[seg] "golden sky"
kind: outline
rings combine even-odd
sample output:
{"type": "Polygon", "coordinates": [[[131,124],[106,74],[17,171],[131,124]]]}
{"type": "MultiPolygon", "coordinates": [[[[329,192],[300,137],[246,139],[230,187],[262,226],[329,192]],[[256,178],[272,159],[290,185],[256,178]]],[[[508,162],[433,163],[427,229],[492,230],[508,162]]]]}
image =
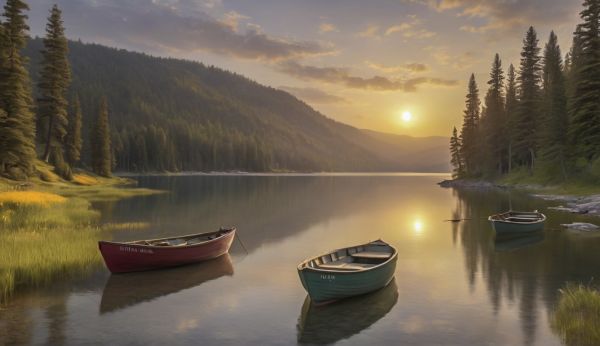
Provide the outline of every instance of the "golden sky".
{"type": "MultiPolygon", "coordinates": [[[[475,72],[482,94],[486,91],[489,69],[495,53],[500,54],[506,71],[510,62],[518,66],[523,36],[530,25],[536,26],[542,47],[552,29],[557,33],[564,53],[568,50],[581,6],[581,0],[375,0],[371,1],[347,0],[129,0],[58,0],[58,5],[63,9],[67,35],[71,38],[160,55],[190,59],[242,74],[260,83],[290,92],[327,116],[353,126],[386,132],[416,136],[450,135],[452,126],[460,126],[468,77],[475,72]],[[411,121],[401,121],[404,112],[411,112],[411,121]]],[[[54,0],[31,0],[30,24],[33,35],[42,35],[47,12],[54,0]]]]}

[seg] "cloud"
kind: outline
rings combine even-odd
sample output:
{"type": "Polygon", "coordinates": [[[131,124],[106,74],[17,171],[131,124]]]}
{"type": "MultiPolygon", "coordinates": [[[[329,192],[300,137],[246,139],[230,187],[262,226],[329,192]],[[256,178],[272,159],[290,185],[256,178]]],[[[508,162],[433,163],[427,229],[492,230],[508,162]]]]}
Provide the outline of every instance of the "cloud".
{"type": "Polygon", "coordinates": [[[471,67],[480,61],[475,53],[470,51],[458,54],[451,54],[447,48],[443,47],[433,46],[429,46],[423,50],[428,51],[438,64],[445,66],[450,66],[453,68],[460,70],[464,70],[471,67]]]}
{"type": "Polygon", "coordinates": [[[339,32],[339,29],[334,25],[330,23],[321,23],[319,27],[319,33],[338,32],[339,32]]]}
{"type": "Polygon", "coordinates": [[[368,38],[380,38],[379,35],[379,31],[380,27],[376,25],[369,25],[366,29],[362,31],[357,34],[359,37],[368,38]]]}
{"type": "Polygon", "coordinates": [[[388,36],[397,33],[401,33],[404,38],[431,38],[437,34],[422,27],[422,21],[415,15],[410,15],[407,17],[407,21],[400,24],[391,26],[385,31],[385,35],[388,36]]]}
{"type": "Polygon", "coordinates": [[[396,73],[403,72],[418,73],[425,72],[429,70],[429,66],[425,64],[421,63],[410,63],[399,65],[392,65],[394,66],[385,65],[369,61],[365,61],[365,63],[369,68],[380,71],[386,73],[396,73]]]}
{"type": "Polygon", "coordinates": [[[417,91],[418,87],[423,85],[440,86],[444,86],[449,87],[458,85],[457,80],[449,80],[438,78],[423,77],[406,79],[391,79],[380,76],[374,76],[369,78],[365,78],[351,75],[348,69],[336,67],[320,67],[304,65],[292,61],[288,61],[279,64],[279,70],[282,72],[303,80],[318,81],[335,84],[340,84],[350,88],[383,91],[396,91],[413,92],[417,91]]]}
{"type": "Polygon", "coordinates": [[[470,32],[479,33],[521,30],[523,26],[528,25],[555,23],[562,23],[567,18],[573,17],[580,9],[581,1],[563,0],[408,0],[411,2],[415,2],[424,4],[438,11],[457,11],[459,16],[486,18],[487,22],[479,26],[472,26],[466,25],[461,30],[470,32]]]}
{"type": "MultiPolygon", "coordinates": [[[[69,0],[59,0],[59,5],[65,14],[65,22],[68,26],[67,33],[75,32],[83,38],[101,42],[112,42],[138,49],[171,53],[197,51],[206,51],[243,59],[276,61],[328,54],[332,52],[332,47],[318,42],[271,36],[261,31],[259,26],[249,24],[245,25],[245,30],[240,30],[241,22],[250,18],[234,11],[226,13],[220,20],[209,15],[191,0],[106,0],[102,1],[88,0],[75,1],[69,0]]],[[[218,6],[220,1],[203,1],[205,7],[218,6]]]]}
{"type": "Polygon", "coordinates": [[[307,87],[306,88],[302,88],[287,86],[280,86],[279,88],[290,93],[299,98],[307,102],[312,103],[327,104],[344,103],[348,101],[341,97],[334,95],[330,94],[319,89],[307,87]]]}
{"type": "Polygon", "coordinates": [[[370,25],[364,30],[356,34],[360,37],[367,38],[381,39],[384,36],[390,36],[399,32],[404,38],[415,38],[419,39],[426,38],[431,38],[437,34],[424,28],[423,28],[421,20],[415,15],[410,15],[406,17],[406,21],[402,23],[393,25],[386,28],[382,28],[377,25],[370,25]]]}

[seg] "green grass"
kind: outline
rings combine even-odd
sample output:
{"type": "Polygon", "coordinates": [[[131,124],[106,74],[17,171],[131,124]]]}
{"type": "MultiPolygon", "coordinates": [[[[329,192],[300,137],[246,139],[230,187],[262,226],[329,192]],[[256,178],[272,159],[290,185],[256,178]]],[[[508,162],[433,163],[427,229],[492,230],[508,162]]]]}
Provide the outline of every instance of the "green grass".
{"type": "Polygon", "coordinates": [[[83,272],[102,262],[97,250],[97,242],[104,235],[104,231],[93,225],[100,213],[91,209],[88,201],[75,198],[47,204],[29,204],[5,203],[0,211],[0,302],[4,302],[18,289],[46,284],[54,280],[83,272]]]}
{"type": "Polygon", "coordinates": [[[100,227],[96,224],[100,214],[91,208],[90,201],[116,200],[128,197],[153,194],[161,192],[155,190],[135,188],[129,179],[115,177],[111,178],[100,177],[84,171],[75,171],[73,182],[64,181],[53,173],[51,167],[40,161],[36,166],[39,174],[25,184],[0,177],[0,304],[4,303],[18,290],[42,285],[90,270],[102,262],[97,246],[97,241],[108,236],[112,230],[131,230],[142,229],[149,226],[143,223],[111,224],[100,227]]]}
{"type": "Polygon", "coordinates": [[[561,295],[556,309],[552,317],[551,325],[553,330],[558,334],[567,345],[600,345],[600,291],[580,285],[568,284],[565,288],[560,291],[561,295]]]}
{"type": "Polygon", "coordinates": [[[522,168],[512,172],[512,173],[501,178],[496,182],[503,184],[512,185],[516,187],[522,187],[533,192],[548,194],[573,195],[582,196],[596,194],[600,194],[600,182],[588,177],[571,177],[564,181],[554,179],[550,179],[541,172],[535,172],[531,175],[527,169],[522,168]]]}

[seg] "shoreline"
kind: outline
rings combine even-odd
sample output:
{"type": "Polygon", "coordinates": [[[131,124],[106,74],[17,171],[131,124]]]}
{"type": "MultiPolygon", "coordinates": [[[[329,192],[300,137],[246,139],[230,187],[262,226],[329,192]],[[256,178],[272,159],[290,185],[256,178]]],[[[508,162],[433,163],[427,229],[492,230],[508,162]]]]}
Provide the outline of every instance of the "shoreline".
{"type": "Polygon", "coordinates": [[[142,173],[126,172],[116,172],[113,174],[117,177],[127,178],[144,177],[197,176],[291,176],[289,177],[298,176],[392,176],[424,176],[449,177],[451,173],[439,172],[257,172],[227,171],[219,172],[221,171],[205,172],[190,171],[188,172],[146,172],[142,173]]]}
{"type": "Polygon", "coordinates": [[[541,199],[547,201],[554,201],[563,203],[565,204],[549,208],[549,209],[567,212],[572,214],[589,215],[600,217],[600,194],[592,194],[588,195],[567,193],[549,193],[557,190],[557,186],[545,186],[534,184],[515,184],[497,183],[483,180],[455,179],[453,180],[445,180],[437,184],[444,188],[460,188],[484,190],[489,189],[517,189],[525,192],[532,197],[541,199]]]}

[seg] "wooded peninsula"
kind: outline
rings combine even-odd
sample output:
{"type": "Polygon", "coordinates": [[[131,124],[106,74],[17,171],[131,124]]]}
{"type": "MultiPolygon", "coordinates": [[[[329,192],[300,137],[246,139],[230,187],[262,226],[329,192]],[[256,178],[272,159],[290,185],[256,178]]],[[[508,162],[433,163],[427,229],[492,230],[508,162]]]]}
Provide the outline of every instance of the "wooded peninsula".
{"type": "Polygon", "coordinates": [[[524,37],[519,70],[511,64],[506,75],[499,54],[495,55],[488,83],[489,87],[482,102],[474,74],[470,77],[462,128],[459,133],[454,127],[450,143],[451,159],[454,177],[493,179],[509,177],[531,177],[534,181],[545,184],[559,184],[566,181],[582,181],[590,183],[600,181],[600,0],[585,0],[580,16],[582,21],[576,28],[571,49],[563,59],[557,36],[552,31],[542,53],[535,28],[531,26],[524,37]]]}

